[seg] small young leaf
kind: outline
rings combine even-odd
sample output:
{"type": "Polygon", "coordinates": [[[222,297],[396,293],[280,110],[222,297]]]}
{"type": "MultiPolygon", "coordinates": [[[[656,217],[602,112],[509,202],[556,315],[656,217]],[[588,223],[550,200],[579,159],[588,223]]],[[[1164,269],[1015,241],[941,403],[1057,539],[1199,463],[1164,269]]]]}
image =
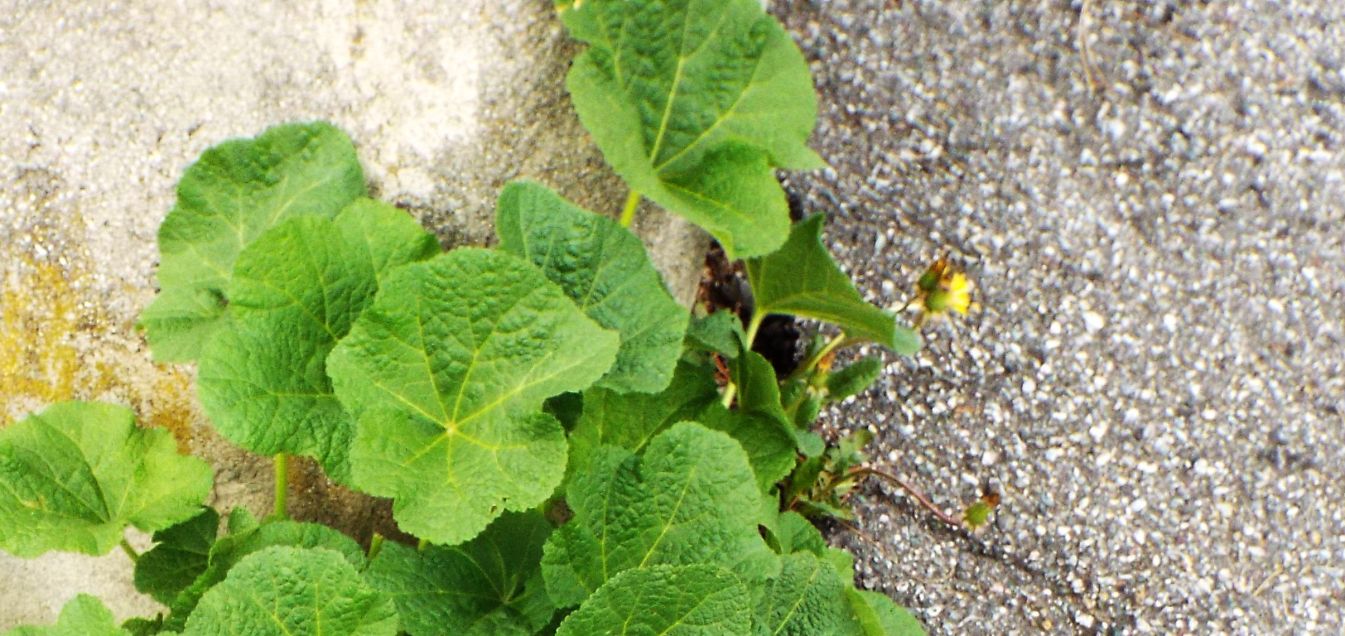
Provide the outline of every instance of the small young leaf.
{"type": "Polygon", "coordinates": [[[567,453],[563,430],[556,419],[540,411],[546,397],[585,388],[611,368],[619,338],[584,316],[562,290],[529,263],[509,254],[465,247],[394,271],[383,283],[376,298],[328,358],[328,369],[340,401],[357,418],[357,431],[351,454],[353,484],[375,494],[394,497],[394,515],[403,529],[435,543],[456,544],[473,538],[504,510],[525,510],[544,501],[562,480],[567,453]]]}
{"type": "Polygon", "coordinates": [[[687,330],[687,347],[709,352],[717,353],[729,359],[735,359],[747,340],[740,320],[732,311],[720,310],[701,318],[693,318],[687,330]]]}
{"type": "Polygon", "coordinates": [[[751,620],[751,600],[747,589],[732,573],[712,565],[658,565],[619,573],[597,590],[584,604],[561,623],[556,636],[586,636],[600,634],[660,634],[670,636],[716,636],[746,633],[751,620]]]}
{"type": "Polygon", "coordinates": [[[865,636],[925,636],[926,632],[918,621],[905,609],[898,606],[884,594],[850,588],[845,592],[852,614],[853,627],[848,629],[847,633],[861,634],[865,636]]]}
{"type": "Polygon", "coordinates": [[[821,453],[824,446],[822,439],[809,431],[795,427],[781,404],[780,388],[773,368],[769,361],[756,352],[741,350],[739,356],[730,366],[732,378],[738,387],[738,410],[742,412],[774,423],[793,438],[798,450],[809,457],[821,453]]]}
{"type": "Polygon", "coordinates": [[[134,580],[136,589],[151,596],[162,603],[169,604],[186,588],[192,584],[206,569],[210,550],[215,541],[219,525],[219,515],[213,508],[205,507],[198,515],[176,525],[154,533],[153,539],[158,545],[143,554],[135,563],[134,580]]]}
{"type": "Polygon", "coordinates": [[[50,550],[72,551],[101,556],[118,544],[128,524],[149,532],[160,530],[195,515],[211,489],[212,475],[209,465],[194,457],[178,456],[176,442],[167,430],[137,428],[131,410],[105,403],[61,402],[0,431],[0,548],[20,557],[32,557],[50,550]]]}
{"type": "Polygon", "coordinates": [[[391,636],[396,634],[398,622],[396,608],[389,597],[369,587],[355,568],[338,553],[329,550],[273,546],[247,556],[230,571],[226,579],[205,594],[187,622],[184,634],[188,636],[209,636],[233,634],[263,635],[314,634],[340,634],[352,636],[391,636]]]}
{"type": "Polygon", "coordinates": [[[849,612],[845,596],[846,582],[839,577],[831,564],[808,552],[797,552],[781,557],[782,567],[781,573],[767,582],[762,598],[757,604],[755,614],[756,634],[809,636],[824,634],[835,634],[849,612]]]}
{"type": "Polygon", "coordinates": [[[233,139],[207,150],[178,183],[178,202],[159,228],[160,263],[157,276],[162,293],[140,318],[157,360],[167,362],[194,360],[209,337],[220,325],[228,302],[232,300],[231,280],[235,259],[247,244],[272,227],[293,216],[312,214],[332,218],[349,202],[365,193],[363,174],[351,142],[341,131],[326,123],[277,125],[254,139],[233,139]]]}
{"type": "Polygon", "coordinates": [[[832,374],[827,379],[827,385],[828,400],[833,402],[843,400],[848,397],[858,394],[870,386],[882,374],[882,360],[875,356],[867,356],[832,374]]]}
{"type": "Polygon", "coordinates": [[[746,261],[746,268],[756,305],[754,310],[762,314],[789,314],[826,321],[840,326],[850,339],[872,341],[904,355],[912,355],[919,347],[919,337],[911,330],[897,325],[895,316],[864,301],[849,279],[834,262],[821,241],[823,215],[814,215],[794,226],[785,245],[771,255],[746,261]]]}
{"type": "Polygon", "coordinates": [[[552,534],[545,547],[542,566],[549,594],[558,607],[566,607],[580,603],[620,571],[662,564],[712,563],[729,568],[747,580],[769,577],[773,556],[757,532],[759,492],[745,452],[731,437],[684,421],[652,439],[641,458],[611,446],[593,462],[591,470],[577,474],[568,487],[567,499],[575,518],[552,534]]]}
{"type": "Polygon", "coordinates": [[[235,508],[229,518],[230,534],[217,540],[210,550],[206,569],[170,603],[170,613],[165,622],[165,630],[180,631],[204,594],[224,579],[231,569],[246,556],[269,547],[282,546],[301,548],[321,548],[339,553],[357,570],[365,567],[365,556],[359,545],[343,534],[327,526],[283,520],[259,524],[242,508],[235,508]]]}
{"type": "Polygon", "coordinates": [[[496,222],[500,250],[527,258],[556,283],[598,324],[618,332],[621,340],[615,363],[596,386],[619,392],[655,393],[666,387],[672,378],[689,316],[668,293],[638,237],[615,222],[578,207],[543,186],[528,182],[509,183],[500,194],[496,222]]]}
{"type": "Polygon", "coordinates": [[[553,529],[537,510],[524,513],[507,513],[494,521],[483,533],[468,543],[455,547],[429,546],[422,551],[387,542],[364,574],[374,588],[391,596],[397,604],[403,629],[412,636],[522,634],[534,634],[549,623],[555,609],[546,593],[539,566],[543,542],[553,529]]]}
{"type": "Polygon", "coordinates": [[[712,372],[690,362],[680,362],[670,384],[662,392],[655,394],[622,394],[608,389],[593,387],[584,393],[584,410],[570,436],[570,473],[586,469],[595,453],[604,445],[616,446],[638,454],[650,439],[677,422],[695,419],[707,407],[717,401],[719,395],[712,372]]]}
{"type": "Polygon", "coordinates": [[[42,627],[36,626],[20,626],[6,632],[6,636],[126,636],[130,633],[118,627],[112,614],[98,598],[85,594],[79,594],[63,606],[55,625],[42,627]]]}
{"type": "Polygon", "coordinates": [[[806,144],[816,117],[816,98],[806,62],[786,32],[752,0],[607,1],[595,0],[567,8],[561,15],[573,36],[591,45],[574,63],[566,82],[579,115],[611,166],[637,191],[710,231],[733,258],[766,254],[780,246],[788,231],[788,207],[771,167],[816,168],[823,162],[806,144]]]}

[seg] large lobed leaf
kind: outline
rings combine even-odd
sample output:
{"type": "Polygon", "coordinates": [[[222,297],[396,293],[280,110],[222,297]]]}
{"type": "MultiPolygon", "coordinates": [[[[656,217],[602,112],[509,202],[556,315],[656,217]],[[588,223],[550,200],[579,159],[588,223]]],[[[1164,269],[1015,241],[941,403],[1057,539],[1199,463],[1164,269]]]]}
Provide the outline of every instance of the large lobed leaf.
{"type": "Polygon", "coordinates": [[[310,215],[293,218],[271,229],[244,248],[235,262],[232,286],[231,325],[219,330],[201,354],[199,381],[202,404],[211,421],[224,437],[251,451],[269,455],[283,452],[317,458],[331,478],[349,484],[348,452],[355,423],[337,401],[325,368],[327,355],[374,296],[380,275],[404,263],[426,258],[439,250],[436,242],[407,215],[387,204],[360,198],[332,220],[310,215]]]}
{"type": "Polygon", "coordinates": [[[794,226],[785,245],[771,255],[746,261],[746,268],[755,301],[755,311],[761,314],[790,314],[830,322],[841,327],[849,338],[874,342],[904,355],[912,355],[919,347],[919,338],[912,330],[897,325],[895,316],[864,301],[847,276],[835,263],[823,244],[821,239],[824,217],[819,213],[794,226]]]}
{"type": "Polygon", "coordinates": [[[140,317],[157,361],[190,361],[198,357],[208,337],[227,321],[226,308],[231,301],[234,261],[247,244],[287,218],[309,214],[332,218],[353,199],[365,194],[363,174],[349,138],[328,123],[277,125],[253,139],[233,139],[207,150],[179,181],[177,203],[160,226],[158,238],[161,259],[157,275],[161,293],[140,317]]]}
{"type": "Polygon", "coordinates": [[[541,412],[543,401],[550,396],[587,387],[611,368],[619,338],[588,319],[560,289],[529,263],[512,255],[478,249],[460,249],[392,272],[383,283],[376,298],[329,357],[328,367],[339,399],[357,419],[357,431],[351,453],[353,484],[372,493],[394,497],[394,515],[403,529],[435,543],[456,544],[473,537],[504,510],[523,510],[541,503],[557,487],[564,473],[566,446],[563,430],[554,417],[541,412]]]}
{"type": "Polygon", "coordinates": [[[364,574],[372,586],[394,598],[400,615],[402,629],[412,636],[459,635],[534,634],[548,624],[555,610],[545,590],[540,568],[542,544],[553,529],[537,510],[524,513],[507,513],[494,521],[480,536],[458,547],[430,546],[420,551],[393,543],[385,543],[364,574]]]}
{"type": "Polygon", "coordinates": [[[307,549],[284,546],[272,546],[247,556],[231,569],[226,579],[205,594],[187,622],[183,633],[188,636],[203,636],[244,634],[251,636],[306,634],[340,634],[344,636],[392,636],[398,632],[397,610],[389,597],[371,588],[359,575],[358,571],[338,552],[320,548],[307,549]]]}
{"type": "Polygon", "coordinates": [[[736,576],[720,567],[702,564],[679,566],[663,565],[621,572],[596,591],[584,605],[566,618],[557,631],[557,636],[623,635],[720,636],[728,634],[746,634],[751,620],[751,601],[748,591],[736,576]]]}
{"type": "Polygon", "coordinates": [[[564,290],[592,320],[620,334],[621,342],[614,365],[596,385],[617,392],[658,392],[668,385],[678,358],[690,314],[670,297],[638,237],[609,219],[580,208],[539,184],[517,181],[506,186],[499,197],[496,225],[501,250],[529,259],[564,290]]]}
{"type": "Polygon", "coordinates": [[[196,458],[178,455],[175,441],[167,430],[137,428],[132,412],[121,406],[99,403],[71,402],[56,404],[0,431],[0,549],[25,558],[53,550],[75,551],[93,555],[105,554],[118,544],[128,524],[149,532],[160,530],[195,515],[212,487],[212,472],[206,463],[196,458]]]}
{"type": "Polygon", "coordinates": [[[722,566],[749,580],[760,580],[770,575],[774,559],[757,531],[759,492],[745,452],[731,437],[693,423],[679,423],[652,439],[642,457],[612,446],[594,460],[590,471],[575,475],[566,493],[575,518],[552,534],[544,549],[543,570],[548,592],[558,607],[579,604],[619,572],[662,564],[681,565],[704,563],[722,566]]]}
{"type": "Polygon", "coordinates": [[[771,167],[819,168],[823,161],[805,145],[816,119],[816,99],[807,64],[786,31],[753,0],[590,0],[564,9],[562,17],[573,36],[591,45],[576,60],[566,80],[577,112],[609,163],[634,189],[711,232],[733,258],[769,254],[785,240],[789,225],[787,202],[771,167]]]}

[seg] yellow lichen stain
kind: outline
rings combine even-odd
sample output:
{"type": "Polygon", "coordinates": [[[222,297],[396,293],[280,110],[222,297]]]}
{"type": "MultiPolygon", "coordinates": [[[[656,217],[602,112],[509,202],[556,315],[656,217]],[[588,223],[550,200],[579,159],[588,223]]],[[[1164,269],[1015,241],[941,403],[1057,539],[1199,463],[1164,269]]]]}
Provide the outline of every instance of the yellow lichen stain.
{"type": "Polygon", "coordinates": [[[79,360],[73,340],[78,324],[78,297],[61,266],[51,263],[40,263],[24,258],[24,273],[16,278],[4,281],[5,287],[0,294],[0,426],[7,425],[16,417],[14,410],[34,402],[48,404],[74,398],[79,360]]]}
{"type": "Polygon", "coordinates": [[[189,372],[179,368],[156,365],[126,343],[138,341],[129,324],[111,317],[85,283],[88,272],[81,259],[68,255],[64,259],[43,261],[22,255],[0,289],[0,428],[54,403],[73,399],[114,401],[132,407],[142,425],[165,428],[174,435],[181,453],[189,452],[192,439],[192,425],[198,416],[189,372]]]}
{"type": "Polygon", "coordinates": [[[190,451],[192,438],[192,424],[198,414],[192,396],[192,376],[180,368],[168,368],[155,378],[152,393],[149,397],[147,406],[148,414],[145,421],[149,425],[169,430],[177,440],[179,451],[184,454],[190,451]]]}

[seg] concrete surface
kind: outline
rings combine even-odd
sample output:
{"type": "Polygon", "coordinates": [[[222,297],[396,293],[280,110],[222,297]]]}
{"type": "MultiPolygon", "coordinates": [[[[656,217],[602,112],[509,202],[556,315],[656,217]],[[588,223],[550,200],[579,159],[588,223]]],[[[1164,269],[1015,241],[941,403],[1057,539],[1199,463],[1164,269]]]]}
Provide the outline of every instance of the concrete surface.
{"type": "MultiPolygon", "coordinates": [[[[1337,2],[914,2],[907,0],[771,2],[812,60],[824,107],[816,144],[834,168],[789,180],[809,210],[831,214],[830,240],[872,300],[899,305],[922,267],[946,247],[968,267],[980,290],[981,313],[931,330],[928,349],[913,361],[895,359],[876,390],[828,414],[832,429],[870,425],[879,435],[878,464],[910,479],[950,509],[975,498],[984,483],[1004,493],[993,525],[976,535],[944,529],[890,488],[869,486],[860,507],[859,531],[834,534],[860,554],[861,580],[912,607],[934,634],[1093,633],[1338,633],[1344,628],[1342,507],[1345,303],[1345,133],[1345,9],[1337,2]]],[[[623,194],[584,139],[561,87],[571,48],[543,2],[306,2],[281,5],[134,2],[105,8],[0,0],[0,261],[5,268],[0,338],[0,420],[69,395],[119,400],[178,432],[183,444],[213,456],[222,473],[221,499],[265,506],[265,465],[226,451],[201,426],[184,371],[152,366],[129,322],[152,295],[153,238],[183,166],[211,143],[290,119],[329,118],[352,132],[374,189],[409,208],[450,243],[485,241],[494,192],[510,176],[536,176],[593,208],[615,210],[623,194]]],[[[64,599],[92,588],[89,572],[117,573],[81,559],[16,564],[0,555],[0,627],[51,619],[64,599]]],[[[641,228],[673,265],[696,252],[653,223],[641,228]]],[[[122,617],[150,607],[122,591],[111,603],[122,617]]]]}
{"type": "Polygon", "coordinates": [[[935,634],[1338,634],[1345,630],[1345,184],[1345,4],[1336,1],[1086,2],[1043,2],[839,0],[774,4],[811,59],[825,109],[816,142],[834,170],[791,179],[809,209],[833,215],[829,238],[875,301],[901,304],[920,269],[946,247],[967,266],[981,291],[982,313],[934,328],[928,348],[915,360],[894,360],[878,389],[830,415],[833,427],[873,426],[880,438],[879,464],[919,485],[950,510],[977,498],[983,481],[1002,491],[1004,503],[993,524],[975,536],[946,530],[887,486],[869,486],[859,525],[864,535],[840,531],[836,539],[859,550],[867,572],[860,578],[911,606],[935,634]]]}

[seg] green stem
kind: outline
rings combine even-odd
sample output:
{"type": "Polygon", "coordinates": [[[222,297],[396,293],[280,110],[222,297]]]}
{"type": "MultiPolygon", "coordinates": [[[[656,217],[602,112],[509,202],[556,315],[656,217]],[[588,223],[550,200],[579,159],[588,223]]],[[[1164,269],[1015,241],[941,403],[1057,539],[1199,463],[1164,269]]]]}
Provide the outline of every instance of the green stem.
{"type": "Polygon", "coordinates": [[[635,190],[631,190],[625,203],[620,219],[620,223],[622,227],[629,228],[632,224],[641,198],[641,194],[635,190]]]}
{"type": "Polygon", "coordinates": [[[140,555],[129,543],[124,537],[119,544],[123,551],[129,556],[133,563],[138,561],[140,555]]]}
{"type": "Polygon", "coordinates": [[[423,538],[419,538],[417,545],[417,550],[422,552],[429,546],[429,542],[423,538]]]}
{"type": "Polygon", "coordinates": [[[274,500],[273,515],[283,519],[287,518],[287,480],[288,476],[287,463],[287,454],[279,453],[274,456],[274,500]]]}
{"type": "Polygon", "coordinates": [[[370,546],[367,553],[367,559],[371,561],[377,556],[384,542],[384,538],[379,532],[373,532],[371,539],[370,546]]]}
{"type": "Polygon", "coordinates": [[[842,334],[832,339],[817,352],[809,358],[792,373],[788,379],[797,379],[810,375],[820,362],[841,346],[846,343],[846,336],[842,334]]]}
{"type": "MultiPolygon", "coordinates": [[[[746,335],[746,350],[750,352],[756,336],[764,319],[765,314],[758,313],[754,313],[753,317],[750,322],[746,335]]],[[[725,391],[723,395],[722,404],[726,409],[731,407],[738,388],[731,380],[725,388],[725,391]]]]}

